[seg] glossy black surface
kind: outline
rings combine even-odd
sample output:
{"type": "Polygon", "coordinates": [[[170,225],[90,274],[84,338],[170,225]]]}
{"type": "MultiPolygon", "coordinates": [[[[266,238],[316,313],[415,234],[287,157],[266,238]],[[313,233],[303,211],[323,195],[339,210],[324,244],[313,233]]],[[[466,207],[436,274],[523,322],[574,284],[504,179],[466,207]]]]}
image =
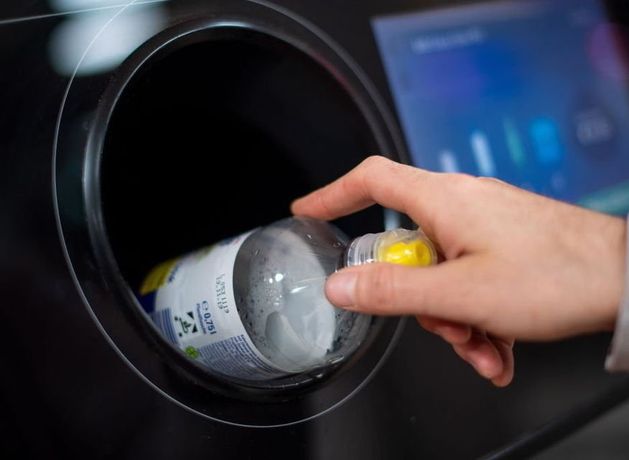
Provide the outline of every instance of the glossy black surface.
{"type": "MultiPolygon", "coordinates": [[[[106,340],[85,306],[64,257],[53,206],[53,153],[56,125],[71,75],[59,73],[59,63],[54,64],[54,40],[63,25],[87,16],[83,13],[32,20],[12,21],[22,16],[55,12],[46,2],[4,1],[0,7],[0,95],[0,295],[3,300],[0,312],[0,361],[4,367],[0,387],[2,450],[36,458],[210,458],[415,458],[476,458],[513,444],[521,454],[529,448],[515,441],[551,423],[535,435],[545,443],[553,442],[553,434],[592,408],[610,403],[610,395],[621,400],[626,378],[605,374],[602,365],[610,337],[603,335],[547,345],[517,345],[517,373],[514,385],[500,391],[483,382],[442,343],[409,322],[393,353],[370,383],[345,404],[312,421],[288,427],[268,429],[239,428],[200,417],[169,400],[142,380],[106,340]]],[[[343,48],[376,85],[375,97],[382,96],[388,107],[377,124],[388,132],[391,154],[405,159],[398,129],[384,121],[393,111],[368,20],[375,14],[442,5],[443,1],[421,2],[385,1],[284,1],[287,8],[308,19],[343,48]]],[[[158,5],[163,25],[205,17],[217,2],[173,1],[158,5]]],[[[110,71],[78,77],[86,98],[72,98],[65,111],[89,113],[92,101],[102,95],[112,76],[110,71]]],[[[112,315],[125,327],[110,329],[135,361],[144,356],[138,349],[151,340],[147,334],[127,335],[131,322],[112,305],[112,315]]],[[[111,295],[100,269],[89,260],[89,246],[76,249],[73,259],[86,265],[93,277],[82,280],[92,298],[111,295]]],[[[152,358],[144,365],[155,374],[173,373],[174,361],[155,345],[152,358]]],[[[85,208],[80,186],[62,197],[66,211],[85,208]]],[[[84,166],[78,161],[56,179],[70,184],[84,166]]],[[[324,175],[301,189],[298,183],[289,189],[296,195],[330,177],[324,175]]],[[[291,411],[313,412],[306,399],[299,404],[290,400],[291,411]]],[[[82,140],[94,127],[89,124],[71,126],[82,140]]],[[[359,158],[353,158],[334,167],[346,169],[359,158]]],[[[86,225],[78,212],[77,229],[86,225]]],[[[126,12],[110,7],[111,16],[126,12]]],[[[73,149],[69,136],[63,148],[73,149]]],[[[330,176],[338,171],[321,166],[330,176]]],[[[76,142],[78,159],[83,144],[76,142]]],[[[210,390],[207,400],[216,397],[210,390]]]]}
{"type": "MultiPolygon", "coordinates": [[[[388,349],[400,321],[380,318],[372,325],[370,337],[356,356],[333,374],[280,379],[257,387],[251,384],[228,385],[191,363],[154,333],[133,295],[145,273],[155,264],[286,215],[291,199],[334,179],[360,161],[367,151],[389,151],[391,143],[375,100],[340,56],[311,31],[276,11],[261,6],[224,4],[205,8],[208,15],[220,13],[220,19],[185,21],[170,28],[145,44],[108,79],[74,80],[66,98],[57,136],[55,163],[55,187],[63,239],[73,271],[94,315],[120,351],[149,381],[179,403],[204,416],[236,424],[262,426],[284,425],[311,418],[338,404],[366,382],[388,349]],[[173,360],[170,366],[154,367],[155,361],[173,360]],[[85,201],[77,204],[74,197],[84,194],[85,201]],[[266,402],[251,405],[250,400],[266,402]]],[[[383,211],[373,208],[337,223],[352,235],[361,229],[380,230],[383,223],[383,211]]]]}

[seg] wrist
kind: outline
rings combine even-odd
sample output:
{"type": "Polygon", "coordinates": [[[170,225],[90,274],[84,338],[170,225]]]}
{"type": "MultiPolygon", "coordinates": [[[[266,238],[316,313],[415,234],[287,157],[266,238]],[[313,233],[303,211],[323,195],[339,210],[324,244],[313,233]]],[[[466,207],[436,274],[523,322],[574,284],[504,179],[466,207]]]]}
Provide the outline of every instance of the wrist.
{"type": "Polygon", "coordinates": [[[629,262],[629,251],[627,247],[627,222],[629,222],[629,216],[625,222],[624,231],[625,239],[623,267],[623,285],[620,290],[619,298],[614,316],[615,329],[610,348],[605,364],[605,368],[609,371],[629,371],[629,267],[626,266],[629,262]]]}
{"type": "Polygon", "coordinates": [[[607,222],[603,225],[601,233],[601,242],[604,243],[598,266],[600,271],[599,278],[603,288],[601,291],[602,295],[600,305],[602,309],[602,330],[613,330],[618,316],[619,308],[625,291],[629,286],[625,286],[626,271],[627,241],[627,220],[618,218],[607,217],[607,222]]]}

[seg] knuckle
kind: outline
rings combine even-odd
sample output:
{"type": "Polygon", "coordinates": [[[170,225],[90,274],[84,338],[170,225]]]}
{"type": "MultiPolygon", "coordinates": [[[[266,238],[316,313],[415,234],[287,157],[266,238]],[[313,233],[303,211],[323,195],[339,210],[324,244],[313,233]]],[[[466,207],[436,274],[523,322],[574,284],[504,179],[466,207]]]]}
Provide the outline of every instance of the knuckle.
{"type": "Polygon", "coordinates": [[[378,155],[374,155],[366,158],[361,164],[365,178],[369,178],[386,176],[390,176],[396,173],[396,172],[401,165],[383,156],[378,155]]]}
{"type": "Polygon", "coordinates": [[[480,182],[487,184],[494,184],[507,185],[507,183],[500,179],[493,177],[482,176],[477,178],[480,182]]]}
{"type": "Polygon", "coordinates": [[[477,201],[482,188],[483,183],[473,176],[460,173],[451,173],[453,174],[448,174],[443,177],[444,182],[443,187],[446,196],[450,203],[460,206],[469,204],[477,201]]]}
{"type": "Polygon", "coordinates": [[[387,165],[392,161],[380,155],[371,155],[362,161],[362,166],[367,169],[375,168],[378,169],[387,165]]]}
{"type": "Polygon", "coordinates": [[[478,178],[468,174],[462,173],[449,173],[444,175],[445,179],[450,186],[455,187],[461,189],[467,189],[475,187],[477,184],[478,178]]]}

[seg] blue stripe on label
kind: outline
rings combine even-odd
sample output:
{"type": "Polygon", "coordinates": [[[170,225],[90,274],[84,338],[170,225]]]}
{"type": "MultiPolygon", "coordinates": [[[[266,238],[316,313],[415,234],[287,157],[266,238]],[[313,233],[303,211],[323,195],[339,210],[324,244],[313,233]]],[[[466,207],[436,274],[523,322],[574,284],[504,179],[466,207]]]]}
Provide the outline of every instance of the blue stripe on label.
{"type": "Polygon", "coordinates": [[[177,337],[172,321],[171,312],[171,308],[167,308],[162,310],[156,311],[150,314],[150,316],[153,321],[158,328],[169,341],[176,345],[178,344],[177,337]]]}

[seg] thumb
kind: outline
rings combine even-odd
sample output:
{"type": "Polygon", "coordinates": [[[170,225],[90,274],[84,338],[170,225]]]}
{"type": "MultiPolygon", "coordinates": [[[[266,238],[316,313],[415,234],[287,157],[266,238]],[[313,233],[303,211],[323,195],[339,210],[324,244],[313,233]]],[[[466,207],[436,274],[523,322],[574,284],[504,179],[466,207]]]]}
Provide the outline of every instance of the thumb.
{"type": "Polygon", "coordinates": [[[474,325],[481,323],[483,319],[477,303],[473,301],[477,284],[470,280],[470,261],[463,258],[445,262],[439,265],[430,267],[409,267],[385,263],[367,264],[342,270],[332,275],[326,283],[326,295],[331,302],[339,307],[359,312],[378,315],[424,315],[474,325]]]}

